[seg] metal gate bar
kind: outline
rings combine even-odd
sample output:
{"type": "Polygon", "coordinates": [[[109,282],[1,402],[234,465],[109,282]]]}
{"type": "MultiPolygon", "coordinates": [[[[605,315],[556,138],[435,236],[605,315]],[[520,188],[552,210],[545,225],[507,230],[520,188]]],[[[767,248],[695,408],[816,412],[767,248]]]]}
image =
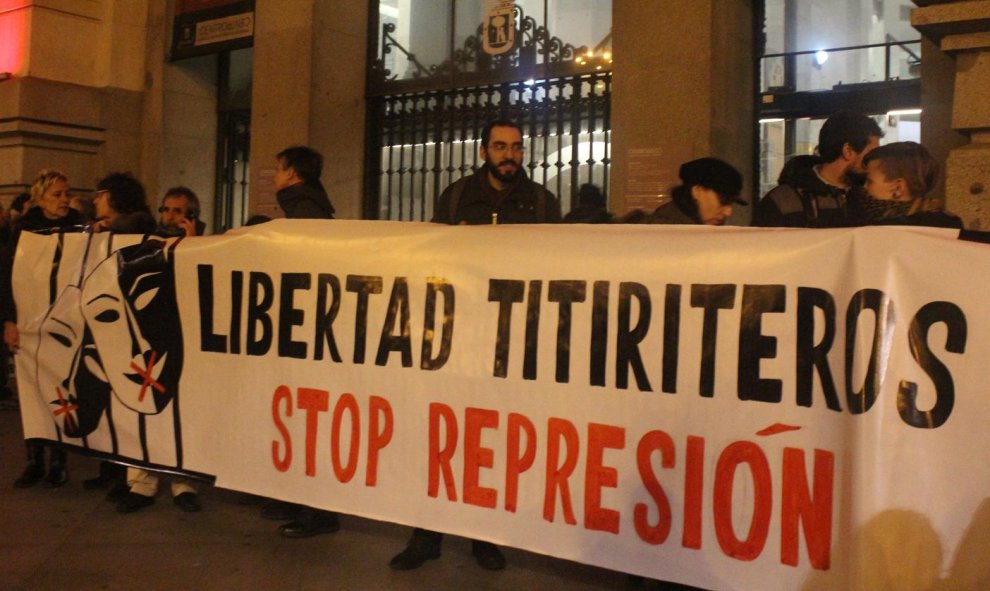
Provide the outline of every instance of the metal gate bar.
{"type": "Polygon", "coordinates": [[[434,203],[444,188],[454,181],[477,170],[482,164],[478,152],[481,128],[492,119],[508,116],[522,126],[527,153],[523,165],[529,175],[560,197],[564,212],[577,205],[575,201],[579,186],[585,182],[595,183],[607,194],[609,174],[611,72],[599,72],[546,80],[502,83],[494,85],[374,97],[369,111],[372,115],[371,139],[378,141],[378,155],[372,159],[367,211],[376,213],[378,219],[424,221],[432,218],[434,203]]]}

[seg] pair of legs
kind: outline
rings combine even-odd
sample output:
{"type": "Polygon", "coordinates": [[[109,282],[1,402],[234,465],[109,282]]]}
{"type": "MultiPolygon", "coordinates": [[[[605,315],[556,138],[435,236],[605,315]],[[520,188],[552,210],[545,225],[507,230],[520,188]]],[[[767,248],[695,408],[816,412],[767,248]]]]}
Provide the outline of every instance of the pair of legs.
{"type": "MultiPolygon", "coordinates": [[[[419,528],[415,528],[411,537],[405,549],[390,560],[390,567],[396,570],[411,570],[420,567],[425,561],[440,558],[443,534],[438,532],[419,528]]],[[[504,556],[497,546],[491,543],[478,540],[472,540],[472,554],[480,566],[487,570],[500,570],[504,568],[506,563],[504,556]]]]}
{"type": "MultiPolygon", "coordinates": [[[[159,474],[151,471],[137,468],[127,468],[127,483],[129,487],[129,491],[117,505],[117,510],[122,513],[131,513],[154,503],[154,497],[157,492],[160,478],[159,474]]],[[[170,487],[174,503],[183,510],[189,512],[195,512],[201,509],[195,487],[190,479],[176,476],[170,476],[170,487]]]]}
{"type": "Polygon", "coordinates": [[[34,441],[26,441],[27,464],[23,472],[18,479],[13,483],[16,488],[25,488],[33,486],[44,479],[44,486],[50,488],[60,487],[68,481],[67,463],[67,456],[65,451],[53,445],[48,445],[34,441]],[[45,447],[49,448],[49,465],[47,475],[45,468],[44,455],[45,447]]]}

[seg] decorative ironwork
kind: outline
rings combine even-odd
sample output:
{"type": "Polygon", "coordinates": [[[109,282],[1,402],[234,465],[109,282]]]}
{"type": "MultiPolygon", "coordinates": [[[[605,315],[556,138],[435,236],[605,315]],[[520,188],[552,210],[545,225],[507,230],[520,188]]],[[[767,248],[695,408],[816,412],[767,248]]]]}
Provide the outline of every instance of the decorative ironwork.
{"type": "MultiPolygon", "coordinates": [[[[396,52],[401,53],[413,68],[411,80],[447,80],[454,82],[459,75],[518,70],[526,70],[524,77],[550,77],[570,75],[595,69],[586,67],[583,63],[575,61],[575,57],[589,51],[587,46],[576,47],[551,34],[547,27],[539,25],[533,17],[526,16],[521,6],[515,5],[516,49],[494,57],[484,52],[482,39],[485,23],[480,24],[473,35],[468,37],[459,48],[455,49],[449,59],[439,64],[427,66],[397,40],[393,34],[397,28],[392,22],[382,25],[380,56],[371,68],[374,81],[372,86],[387,86],[391,83],[400,82],[399,75],[386,67],[385,57],[396,52]],[[544,68],[543,72],[532,72],[538,68],[544,68]],[[544,58],[538,62],[537,56],[544,58]]],[[[475,79],[467,82],[476,83],[483,82],[475,79]]]]}
{"type": "Polygon", "coordinates": [[[524,131],[526,150],[524,166],[529,176],[560,197],[565,212],[571,208],[580,185],[587,182],[594,183],[607,191],[610,168],[610,71],[528,82],[515,82],[376,97],[369,99],[369,154],[365,214],[366,218],[419,221],[432,219],[434,202],[449,183],[474,172],[482,163],[478,155],[479,133],[485,123],[498,117],[509,117],[519,122],[524,131]]]}

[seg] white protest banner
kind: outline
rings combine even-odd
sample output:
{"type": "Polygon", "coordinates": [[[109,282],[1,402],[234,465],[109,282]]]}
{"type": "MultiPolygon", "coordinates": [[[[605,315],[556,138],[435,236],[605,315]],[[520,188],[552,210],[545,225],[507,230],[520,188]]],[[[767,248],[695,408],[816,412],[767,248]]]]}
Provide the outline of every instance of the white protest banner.
{"type": "Polygon", "coordinates": [[[157,467],[215,476],[217,485],[358,515],[439,530],[706,589],[979,589],[990,579],[990,476],[986,361],[990,356],[990,305],[981,290],[980,270],[990,266],[990,247],[957,240],[954,232],[903,228],[807,231],[655,226],[453,226],[382,222],[281,220],[220,236],[171,241],[102,235],[22,236],[13,277],[23,344],[17,362],[26,437],[47,439],[157,467]]]}

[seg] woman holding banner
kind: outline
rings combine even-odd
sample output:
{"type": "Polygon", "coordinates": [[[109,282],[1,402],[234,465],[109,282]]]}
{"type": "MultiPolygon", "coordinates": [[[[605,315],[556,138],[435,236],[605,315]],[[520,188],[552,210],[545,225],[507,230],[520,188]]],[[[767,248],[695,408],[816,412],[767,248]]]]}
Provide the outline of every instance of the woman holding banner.
{"type": "MultiPolygon", "coordinates": [[[[4,267],[0,273],[0,313],[3,319],[4,341],[12,353],[16,353],[20,344],[20,337],[17,325],[16,307],[13,299],[11,281],[12,257],[22,231],[42,232],[81,230],[79,213],[70,207],[71,197],[67,178],[63,173],[52,170],[42,170],[31,187],[32,199],[35,205],[16,221],[9,252],[2,257],[4,267]]],[[[45,471],[44,458],[45,444],[34,441],[27,441],[27,467],[13,485],[18,488],[31,487],[43,479],[46,487],[53,488],[61,486],[67,482],[66,451],[51,446],[47,476],[45,471]]]]}

